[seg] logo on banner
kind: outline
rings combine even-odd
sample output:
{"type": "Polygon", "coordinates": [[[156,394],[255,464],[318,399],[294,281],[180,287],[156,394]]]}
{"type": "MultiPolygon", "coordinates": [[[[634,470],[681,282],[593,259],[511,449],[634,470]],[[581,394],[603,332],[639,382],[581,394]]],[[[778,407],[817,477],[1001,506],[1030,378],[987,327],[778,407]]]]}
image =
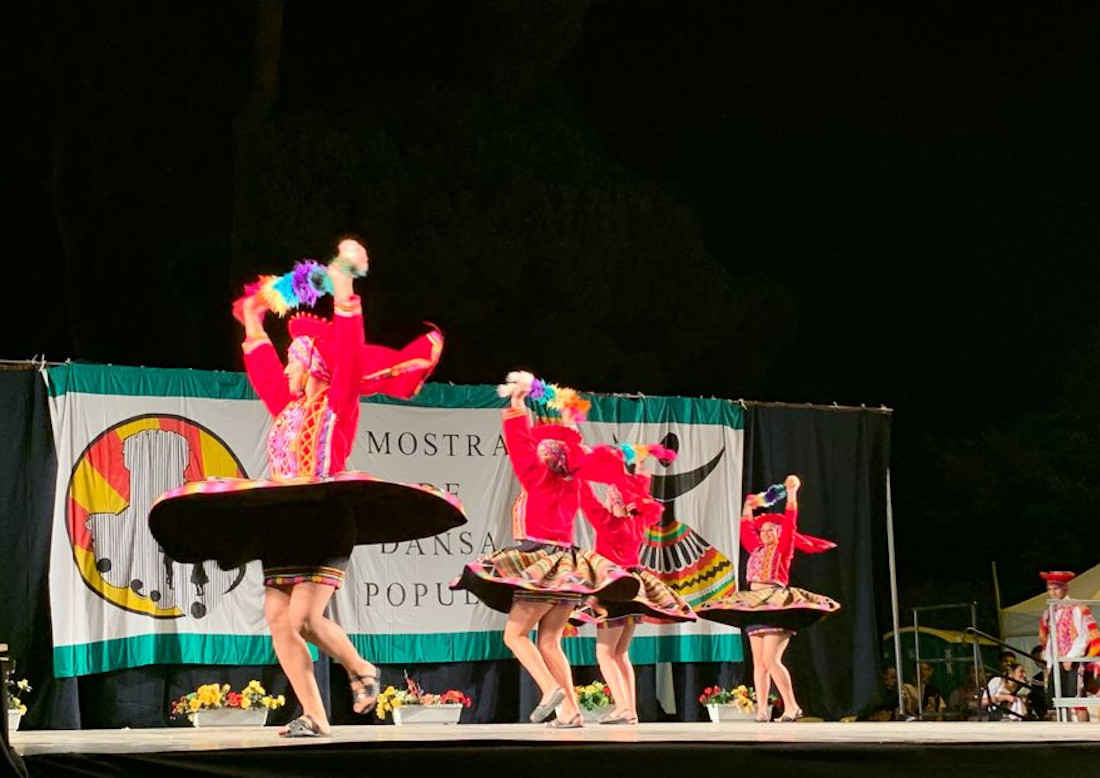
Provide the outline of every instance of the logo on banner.
{"type": "Polygon", "coordinates": [[[105,601],[125,610],[160,618],[177,618],[187,614],[202,619],[243,580],[244,568],[224,572],[214,563],[183,564],[171,559],[161,549],[148,528],[148,514],[153,503],[160,495],[187,482],[213,477],[246,477],[240,461],[217,435],[192,420],[172,415],[143,415],[124,420],[100,433],[86,448],[74,465],[67,492],[67,527],[75,564],[84,582],[105,601]]]}
{"type": "MultiPolygon", "coordinates": [[[[693,606],[698,606],[710,600],[722,597],[736,590],[735,568],[729,559],[693,528],[677,520],[675,514],[675,500],[699,486],[717,467],[725,452],[723,448],[708,462],[688,472],[654,476],[652,484],[653,496],[665,506],[660,522],[647,530],[640,556],[641,564],[652,571],[693,606]]],[[[670,431],[661,441],[663,446],[679,451],[679,437],[670,431]]]]}

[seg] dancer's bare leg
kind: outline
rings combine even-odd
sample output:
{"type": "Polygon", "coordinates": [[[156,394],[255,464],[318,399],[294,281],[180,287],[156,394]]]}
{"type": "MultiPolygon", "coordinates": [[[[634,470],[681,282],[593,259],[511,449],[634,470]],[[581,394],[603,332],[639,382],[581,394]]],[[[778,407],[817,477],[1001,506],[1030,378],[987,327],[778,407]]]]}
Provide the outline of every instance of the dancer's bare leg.
{"type": "Polygon", "coordinates": [[[636,687],[635,672],[629,654],[629,649],[636,627],[633,621],[629,621],[623,626],[615,652],[616,662],[620,669],[620,673],[624,680],[626,692],[623,698],[624,702],[616,707],[632,720],[637,722],[636,687]]]}
{"type": "Polygon", "coordinates": [[[559,684],[547,666],[540,652],[530,638],[530,633],[553,606],[548,603],[543,603],[515,600],[512,605],[504,631],[504,642],[532,677],[542,693],[542,702],[546,702],[557,688],[559,684]]]}
{"type": "Polygon", "coordinates": [[[625,714],[628,697],[627,680],[623,677],[617,654],[619,641],[623,631],[623,625],[616,625],[603,628],[597,630],[596,654],[599,667],[615,702],[615,708],[611,715],[625,714]]]}
{"type": "Polygon", "coordinates": [[[573,604],[554,605],[538,622],[538,650],[557,683],[567,693],[561,705],[561,719],[567,721],[579,717],[571,669],[561,645],[564,630],[574,609],[573,604]]]}
{"type": "MultiPolygon", "coordinates": [[[[303,636],[341,664],[350,676],[378,679],[378,668],[360,656],[344,630],[335,622],[325,616],[325,611],[335,591],[334,587],[320,583],[306,582],[293,587],[290,597],[290,619],[292,624],[300,624],[303,636]]],[[[353,705],[355,712],[360,713],[368,709],[374,700],[372,696],[357,696],[353,705]]],[[[352,678],[350,682],[354,691],[365,689],[365,682],[352,678]]]]}
{"type": "Polygon", "coordinates": [[[756,717],[758,721],[767,720],[768,712],[768,697],[770,693],[771,678],[769,672],[763,635],[750,635],[749,639],[753,663],[754,689],[757,699],[757,708],[756,717]]]}
{"type": "Polygon", "coordinates": [[[784,632],[764,635],[764,650],[768,658],[769,672],[784,703],[784,716],[795,716],[801,712],[794,694],[790,673],[783,663],[782,658],[792,636],[790,632],[784,632]]]}
{"type": "MultiPolygon", "coordinates": [[[[266,586],[265,590],[264,615],[272,635],[273,646],[281,666],[303,710],[324,733],[329,730],[328,721],[314,673],[313,661],[307,644],[296,625],[291,621],[290,612],[292,587],[276,587],[266,586]]],[[[279,734],[286,733],[284,728],[279,734]]]]}

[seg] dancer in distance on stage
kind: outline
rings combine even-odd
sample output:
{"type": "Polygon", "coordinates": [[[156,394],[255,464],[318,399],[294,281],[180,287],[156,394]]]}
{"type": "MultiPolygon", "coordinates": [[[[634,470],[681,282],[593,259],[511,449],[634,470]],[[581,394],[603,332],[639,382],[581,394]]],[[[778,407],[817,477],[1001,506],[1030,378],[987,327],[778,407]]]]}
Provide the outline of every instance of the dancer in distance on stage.
{"type": "Polygon", "coordinates": [[[632,574],[639,582],[639,592],[632,600],[624,602],[606,601],[596,598],[574,617],[574,623],[594,622],[597,627],[596,653],[600,669],[615,701],[615,709],[600,719],[600,724],[636,724],[638,720],[634,669],[629,656],[629,647],[637,625],[645,617],[666,621],[692,621],[696,618],[689,604],[670,587],[639,564],[639,551],[646,528],[659,521],[664,507],[650,494],[651,474],[640,470],[641,461],[650,455],[667,465],[675,458],[675,452],[660,446],[639,446],[621,445],[629,471],[620,485],[608,485],[602,502],[595,494],[591,485],[581,489],[581,506],[586,518],[596,531],[594,551],[632,574]]]}
{"type": "Polygon", "coordinates": [[[574,699],[572,673],[560,641],[571,614],[587,596],[596,595],[612,600],[628,600],[637,593],[638,580],[597,554],[573,546],[573,530],[581,492],[589,481],[620,481],[625,473],[622,452],[608,445],[592,449],[584,445],[575,424],[583,420],[588,405],[571,390],[540,382],[529,373],[513,372],[497,392],[510,398],[510,407],[503,412],[504,437],[510,460],[522,490],[513,508],[513,535],[518,544],[470,562],[450,588],[469,590],[491,608],[508,614],[503,640],[537,684],[543,696],[529,718],[533,723],[548,720],[560,704],[560,714],[549,725],[568,729],[582,726],[582,718],[574,699]],[[537,407],[560,411],[562,423],[542,423],[531,427],[524,400],[531,393],[537,407]],[[537,628],[537,644],[528,635],[537,628]]]}
{"type": "Polygon", "coordinates": [[[245,326],[244,359],[249,381],[274,418],[266,443],[271,481],[226,480],[188,484],[161,497],[150,515],[150,527],[172,558],[216,558],[224,568],[260,557],[264,568],[264,615],[271,632],[275,652],[304,712],[279,733],[290,738],[328,734],[328,720],[314,674],[307,640],[338,661],[347,670],[356,714],[372,711],[380,690],[378,668],[360,655],[342,628],[325,614],[334,591],[341,586],[353,547],[361,543],[429,535],[464,523],[461,506],[451,497],[418,486],[387,483],[364,474],[343,471],[357,433],[360,394],[380,392],[406,398],[416,393],[438,360],[443,340],[436,329],[399,351],[365,345],[361,305],[352,280],[367,273],[367,252],[357,241],[345,240],[328,268],[306,263],[281,279],[270,276],[249,287],[235,306],[235,315],[245,326]],[[287,325],[292,338],[284,367],[263,326],[265,313],[313,303],[327,290],[333,297],[333,321],[299,313],[287,325]],[[390,514],[379,506],[401,506],[390,514]]]}
{"type": "Polygon", "coordinates": [[[749,553],[746,569],[746,579],[750,588],[707,603],[696,609],[698,617],[739,627],[748,634],[753,662],[758,721],[768,721],[768,698],[773,681],[782,699],[785,711],[780,721],[795,721],[803,715],[796,699],[789,671],[782,660],[791,638],[799,630],[838,610],[841,606],[830,598],[789,585],[791,563],[795,549],[816,554],[836,547],[835,543],[799,533],[797,498],[801,483],[797,476],[789,475],[783,484],[774,486],[765,492],[746,496],[742,512],[740,531],[741,543],[749,553]],[[769,512],[753,517],[754,508],[770,508],[785,497],[786,505],[783,514],[769,512]]]}

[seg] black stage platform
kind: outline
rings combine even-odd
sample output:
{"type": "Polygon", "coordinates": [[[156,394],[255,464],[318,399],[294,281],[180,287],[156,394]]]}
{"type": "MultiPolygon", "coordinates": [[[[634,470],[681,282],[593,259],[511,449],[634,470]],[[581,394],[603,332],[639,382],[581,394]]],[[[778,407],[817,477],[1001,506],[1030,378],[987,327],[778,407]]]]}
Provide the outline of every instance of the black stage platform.
{"type": "Polygon", "coordinates": [[[520,778],[572,775],[629,776],[736,776],[745,772],[767,776],[941,776],[1017,776],[1091,775],[1100,769],[1100,723],[965,722],[845,723],[822,722],[772,723],[739,722],[716,724],[667,723],[620,727],[590,725],[578,730],[553,730],[541,725],[428,725],[335,727],[331,737],[289,741],[278,738],[275,727],[12,732],[12,744],[31,776],[252,776],[270,778],[297,776],[391,776],[514,775],[520,778]]]}

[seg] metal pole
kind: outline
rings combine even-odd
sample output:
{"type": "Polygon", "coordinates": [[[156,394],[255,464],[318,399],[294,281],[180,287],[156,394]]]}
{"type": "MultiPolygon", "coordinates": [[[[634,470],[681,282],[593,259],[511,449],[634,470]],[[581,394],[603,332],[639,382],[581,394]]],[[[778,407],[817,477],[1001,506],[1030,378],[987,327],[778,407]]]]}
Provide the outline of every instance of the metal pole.
{"type": "Polygon", "coordinates": [[[924,721],[924,682],[921,676],[921,626],[916,617],[916,610],[914,606],[913,613],[913,663],[914,673],[913,678],[916,682],[916,721],[924,721]]]}
{"type": "MultiPolygon", "coordinates": [[[[1047,615],[1049,628],[1048,637],[1050,668],[1053,679],[1053,699],[1062,698],[1060,665],[1058,654],[1057,626],[1055,608],[1055,600],[1047,599],[1047,615]]],[[[1056,705],[1058,722],[1070,721],[1070,711],[1062,706],[1056,705]]]]}
{"type": "Polygon", "coordinates": [[[891,610],[893,626],[895,654],[895,668],[897,676],[897,694],[898,710],[903,712],[903,692],[902,657],[895,553],[892,507],[892,495],[890,471],[888,467],[887,472],[886,488],[887,492],[886,498],[888,555],[891,590],[891,610]]]}
{"type": "Polygon", "coordinates": [[[980,649],[979,638],[977,633],[976,600],[970,604],[973,649],[973,655],[975,690],[978,695],[978,720],[982,721],[987,719],[985,708],[983,703],[984,697],[983,687],[986,685],[982,683],[983,665],[980,649]]]}
{"type": "Polygon", "coordinates": [[[995,560],[991,562],[995,600],[995,604],[997,612],[998,626],[998,636],[1001,641],[1005,643],[1005,638],[1002,613],[1002,608],[997,570],[997,564],[995,560]]]}

